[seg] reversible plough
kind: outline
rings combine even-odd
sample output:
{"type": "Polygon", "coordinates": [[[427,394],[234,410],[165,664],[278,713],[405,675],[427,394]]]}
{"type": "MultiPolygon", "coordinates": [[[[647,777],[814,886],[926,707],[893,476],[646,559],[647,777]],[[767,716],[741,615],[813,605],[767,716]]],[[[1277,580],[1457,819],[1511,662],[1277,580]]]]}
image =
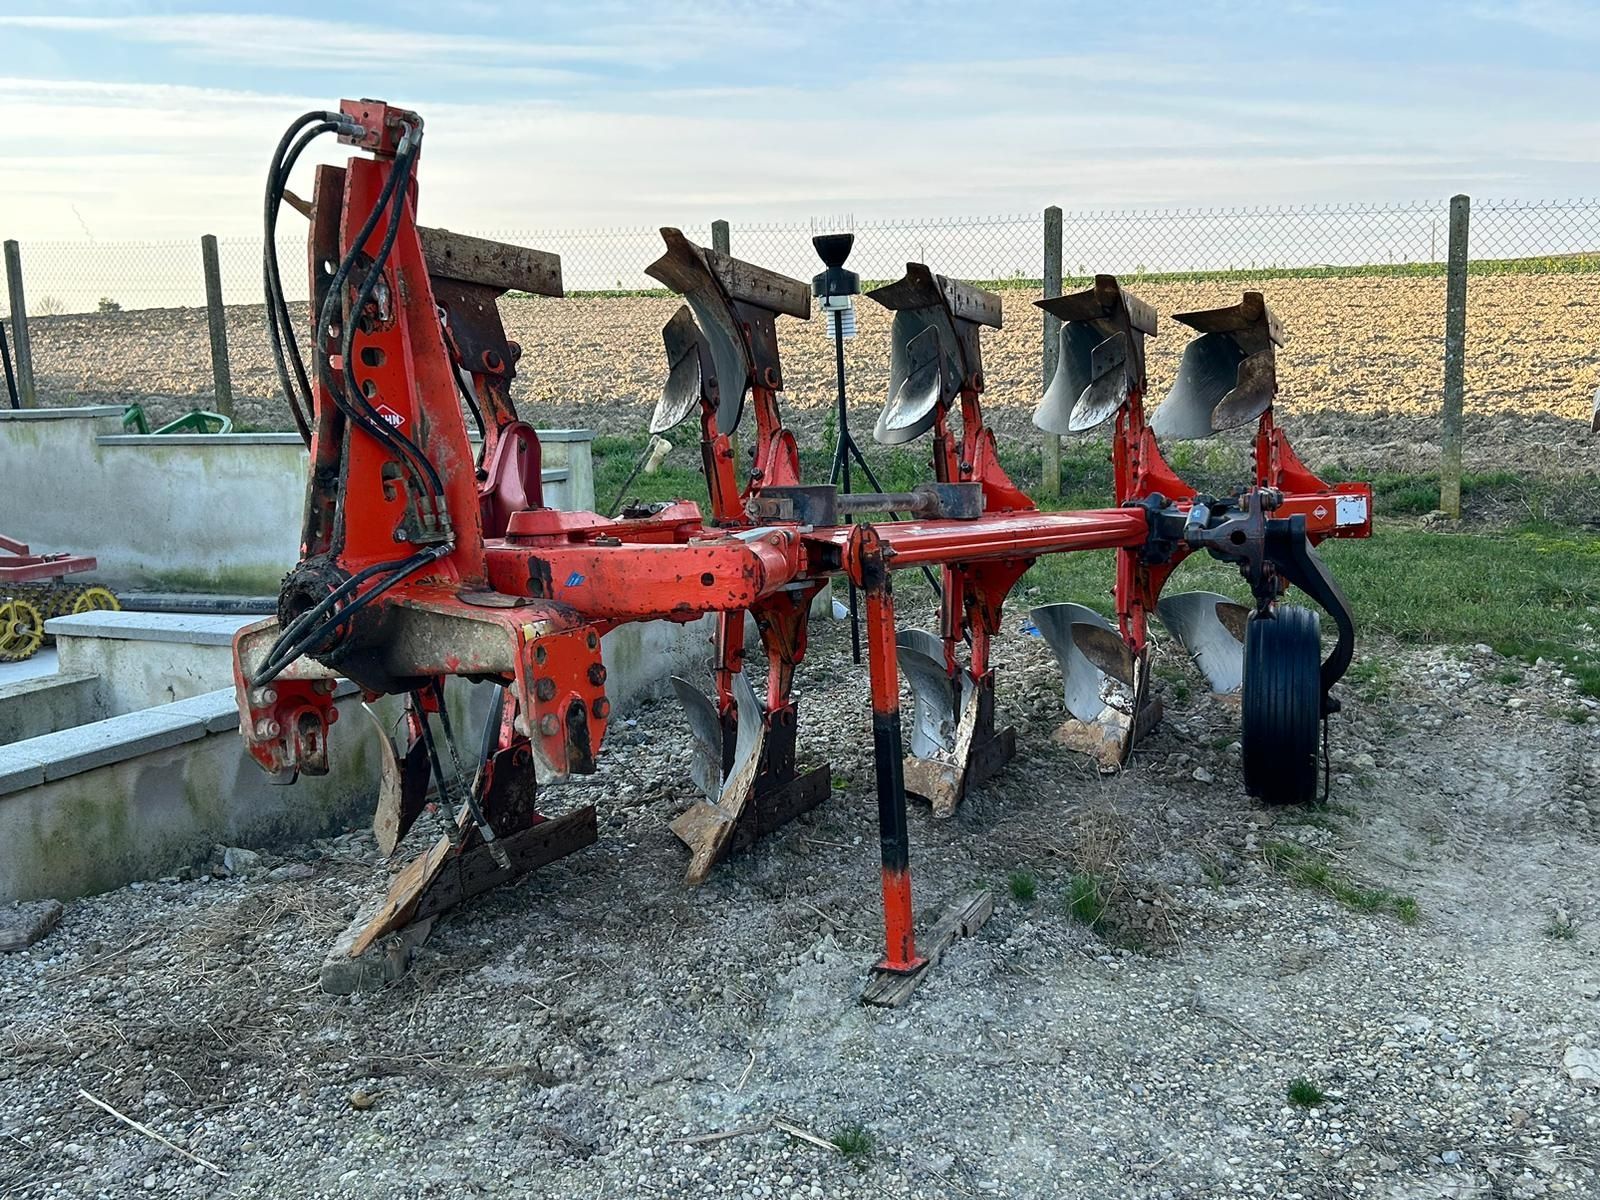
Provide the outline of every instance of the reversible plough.
{"type": "Polygon", "coordinates": [[[688,882],[700,883],[718,861],[825,800],[830,771],[797,767],[794,683],[813,600],[840,575],[863,595],[886,923],[880,978],[914,976],[926,965],[914,939],[906,792],[926,797],[942,817],[1015,754],[1015,732],[998,726],[991,648],[1010,589],[1040,556],[1082,550],[1116,551],[1114,620],[1080,604],[1048,604],[1030,615],[1061,661],[1067,714],[1061,738],[1114,771],[1158,715],[1148,668],[1148,622],[1155,616],[1189,649],[1217,692],[1240,691],[1244,777],[1249,791],[1270,804],[1315,798],[1321,734],[1354,644],[1349,606],[1311,548],[1323,538],[1369,534],[1370,494],[1362,484],[1326,485],[1299,462],[1273,417],[1280,325],[1256,292],[1232,306],[1174,317],[1195,331],[1170,392],[1146,421],[1145,339],[1156,334],[1156,312],[1104,275],[1085,291],[1038,302],[1061,321],[1059,365],[1034,418],[1044,430],[1077,434],[1111,421],[1116,493],[1107,509],[1042,513],[1005,472],[983,414],[982,330],[1002,324],[999,297],[916,265],[869,296],[892,312],[890,393],[874,434],[888,446],[931,436],[929,480],[904,494],[852,494],[802,481],[797,441],[781,420],[777,322],[810,317],[809,286],[663,231],[666,252],[647,271],[685,301],[663,331],[668,367],[652,433],[698,419],[710,512],[683,500],[624,511],[617,519],[542,504],[539,439],[509,399],[520,348],[508,341],[494,301],[507,289],[560,296],[559,262],[547,255],[415,225],[420,118],[377,101],[344,102],[337,113],[307,113],[284,136],[267,181],[269,334],[312,457],[300,561],[283,582],[277,617],[241,630],[234,647],[243,736],[259,764],[281,779],[326,772],[337,676],[349,677],[368,697],[401,696],[406,747],[381,736],[384,760],[375,830],[386,853],[430,810],[445,829],[342,944],[353,958],[407,925],[595,839],[593,808],[548,820],[537,810],[539,785],[595,769],[610,715],[601,637],[629,621],[716,619],[710,691],[676,678],[697,748],[693,778],[705,795],[671,825],[690,851],[688,882]],[[318,171],[310,205],[311,373],[303,366],[272,256],[272,227],[290,169],[307,142],[327,131],[364,153],[318,171]],[[1255,423],[1254,474],[1226,497],[1199,495],[1168,467],[1157,441],[1255,423]],[[1246,607],[1207,592],[1162,597],[1172,570],[1197,550],[1238,566],[1255,600],[1246,607]],[[443,697],[448,676],[495,684],[495,701],[475,753],[461,750],[443,697]],[[912,566],[937,573],[939,629],[896,631],[893,575],[912,566]],[[1331,615],[1338,633],[1325,660],[1315,612],[1282,602],[1292,584],[1331,615]],[[759,693],[744,670],[748,620],[767,659],[759,693]],[[756,412],[749,467],[737,470],[734,439],[747,405],[756,412]],[[902,742],[901,674],[915,697],[908,747],[902,742]],[[466,413],[482,427],[475,456],[466,413]]]}

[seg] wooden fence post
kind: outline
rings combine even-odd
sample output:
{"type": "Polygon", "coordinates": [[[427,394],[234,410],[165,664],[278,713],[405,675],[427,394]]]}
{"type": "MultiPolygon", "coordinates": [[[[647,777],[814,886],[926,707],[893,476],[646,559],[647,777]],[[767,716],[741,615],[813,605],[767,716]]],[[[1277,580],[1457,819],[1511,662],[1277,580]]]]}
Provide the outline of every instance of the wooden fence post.
{"type": "Polygon", "coordinates": [[[1463,413],[1470,199],[1465,195],[1456,195],[1450,201],[1445,327],[1443,406],[1441,436],[1440,509],[1452,518],[1460,518],[1461,512],[1463,413]]]}
{"type": "Polygon", "coordinates": [[[723,254],[730,254],[730,226],[726,220],[714,220],[711,227],[712,241],[712,248],[723,254]]]}
{"type": "MultiPolygon", "coordinates": [[[[1054,205],[1044,209],[1044,226],[1043,297],[1048,298],[1062,294],[1062,210],[1054,205]]],[[[1042,490],[1046,495],[1057,496],[1061,494],[1060,456],[1061,438],[1058,434],[1044,432],[1042,446],[1042,490]]],[[[1060,319],[1047,313],[1043,315],[1042,390],[1048,387],[1056,369],[1059,349],[1060,319]]]]}
{"type": "Polygon", "coordinates": [[[234,414],[234,409],[227,341],[226,318],[221,289],[217,238],[213,235],[203,235],[201,242],[213,374],[215,411],[231,420],[234,414]]]}
{"type": "Polygon", "coordinates": [[[22,408],[37,407],[37,399],[25,302],[19,244],[14,240],[5,240],[4,245],[4,256],[8,287],[11,334],[19,401],[22,408]]]}

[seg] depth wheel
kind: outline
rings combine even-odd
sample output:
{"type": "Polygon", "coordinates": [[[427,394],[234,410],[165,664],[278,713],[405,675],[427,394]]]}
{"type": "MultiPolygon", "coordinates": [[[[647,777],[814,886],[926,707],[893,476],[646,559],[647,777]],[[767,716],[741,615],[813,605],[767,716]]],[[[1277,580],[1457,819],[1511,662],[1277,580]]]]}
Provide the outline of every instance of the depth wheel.
{"type": "Polygon", "coordinates": [[[121,611],[121,604],[117,597],[107,588],[100,586],[90,586],[84,589],[73,598],[70,609],[71,613],[76,614],[94,611],[121,611]]]}
{"type": "Polygon", "coordinates": [[[12,597],[0,600],[0,662],[12,662],[26,660],[38,651],[44,640],[44,619],[39,609],[28,600],[12,597]]]}
{"type": "Polygon", "coordinates": [[[1278,605],[1268,617],[1252,615],[1246,626],[1241,707],[1242,766],[1246,791],[1268,805],[1304,804],[1316,799],[1319,765],[1319,739],[1322,716],[1320,623],[1317,612],[1301,606],[1278,605]]]}

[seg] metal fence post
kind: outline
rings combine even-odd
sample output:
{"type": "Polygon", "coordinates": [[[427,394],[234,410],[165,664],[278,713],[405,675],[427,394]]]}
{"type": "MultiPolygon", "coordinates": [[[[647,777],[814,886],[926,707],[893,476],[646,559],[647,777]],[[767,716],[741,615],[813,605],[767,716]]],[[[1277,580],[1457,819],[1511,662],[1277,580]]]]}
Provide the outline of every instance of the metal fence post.
{"type": "Polygon", "coordinates": [[[213,235],[202,235],[201,242],[213,375],[215,411],[232,420],[234,410],[227,340],[226,317],[222,297],[217,238],[213,235]]]}
{"type": "MultiPolygon", "coordinates": [[[[730,226],[726,220],[714,220],[711,225],[712,249],[726,255],[731,254],[730,226]]],[[[738,432],[736,428],[730,438],[730,449],[733,455],[736,471],[739,458],[739,447],[738,432]]]]}
{"type": "MultiPolygon", "coordinates": [[[[1044,210],[1044,225],[1043,297],[1048,298],[1060,295],[1062,291],[1062,209],[1051,205],[1044,210]]],[[[1060,459],[1061,438],[1058,434],[1044,433],[1042,444],[1042,490],[1046,495],[1059,496],[1061,492],[1060,459]]],[[[1042,388],[1048,388],[1056,368],[1059,349],[1060,319],[1047,313],[1043,317],[1042,373],[1042,388]]]]}
{"type": "Polygon", "coordinates": [[[20,404],[23,408],[37,407],[37,401],[22,276],[19,243],[14,240],[6,240],[3,245],[8,288],[11,331],[20,404]]]}
{"type": "Polygon", "coordinates": [[[1465,195],[1456,195],[1450,201],[1444,356],[1444,387],[1441,436],[1440,509],[1452,518],[1460,518],[1461,512],[1463,411],[1464,397],[1464,365],[1467,305],[1467,281],[1470,198],[1465,195]]]}

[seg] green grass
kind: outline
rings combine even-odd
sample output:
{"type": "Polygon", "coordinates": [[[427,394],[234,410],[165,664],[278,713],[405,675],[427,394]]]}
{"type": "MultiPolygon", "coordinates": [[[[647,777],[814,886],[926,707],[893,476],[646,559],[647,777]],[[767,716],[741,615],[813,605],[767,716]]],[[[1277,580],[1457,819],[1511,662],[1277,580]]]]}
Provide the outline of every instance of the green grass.
{"type": "Polygon", "coordinates": [[[1109,887],[1103,879],[1090,872],[1076,872],[1069,879],[1065,902],[1068,913],[1074,919],[1092,929],[1098,929],[1104,920],[1109,906],[1109,887]]]}
{"type": "MultiPolygon", "coordinates": [[[[1408,644],[1487,644],[1503,655],[1531,663],[1539,657],[1558,662],[1578,678],[1584,694],[1600,697],[1600,535],[1538,516],[1552,507],[1540,498],[1561,491],[1557,486],[1502,472],[1471,477],[1467,495],[1523,497],[1517,504],[1498,506],[1525,514],[1526,518],[1500,527],[1429,528],[1402,518],[1437,495],[1433,476],[1378,476],[1377,527],[1371,539],[1325,541],[1320,551],[1351,600],[1361,635],[1386,635],[1408,644]]],[[[1036,562],[1021,585],[1040,589],[1028,604],[1071,599],[1109,613],[1115,554],[1108,551],[1054,555],[1036,562]]],[[[1103,442],[1063,443],[1063,495],[1040,501],[1046,509],[1105,507],[1112,492],[1111,465],[1103,442]]],[[[680,428],[673,452],[656,475],[639,477],[627,490],[628,497],[646,502],[680,498],[707,501],[696,432],[680,428]]],[[[645,437],[610,437],[594,442],[597,503],[610,506],[646,444],[645,437]]],[[[907,489],[929,478],[925,445],[866,452],[881,485],[888,490],[907,489]]],[[[1243,599],[1248,595],[1236,569],[1197,554],[1185,561],[1168,586],[1172,590],[1211,589],[1243,599]]],[[[1041,470],[1037,446],[1002,452],[1002,463],[1019,484],[1037,492],[1041,470]]],[[[1393,686],[1392,667],[1356,666],[1351,683],[1376,699],[1393,686]]],[[[825,445],[802,451],[804,479],[826,479],[830,461],[825,445]]],[[[1214,466],[1212,443],[1200,443],[1198,449],[1177,448],[1173,456],[1197,470],[1214,466]]],[[[1336,466],[1326,475],[1361,477],[1358,470],[1336,466]]]]}
{"type": "Polygon", "coordinates": [[[1399,674],[1399,667],[1392,659],[1373,655],[1353,661],[1345,677],[1346,686],[1352,687],[1363,701],[1372,703],[1389,698],[1393,693],[1399,674]]]}
{"type": "Polygon", "coordinates": [[[1030,904],[1035,900],[1037,893],[1037,881],[1032,872],[1024,868],[1017,868],[1008,873],[1008,887],[1013,899],[1022,904],[1030,904]]]}
{"type": "Polygon", "coordinates": [[[1415,924],[1421,915],[1416,898],[1379,887],[1371,887],[1353,882],[1339,875],[1327,860],[1295,842],[1277,840],[1266,843],[1262,852],[1268,865],[1296,884],[1323,891],[1352,910],[1369,913],[1387,912],[1406,925],[1415,924]]]}
{"type": "MultiPolygon", "coordinates": [[[[1500,470],[1464,473],[1462,481],[1463,514],[1467,518],[1496,525],[1541,522],[1593,527],[1600,502],[1600,479],[1589,477],[1547,477],[1500,470]]],[[[1428,515],[1438,509],[1440,481],[1438,472],[1374,472],[1355,465],[1338,462],[1323,465],[1320,472],[1326,479],[1369,483],[1374,493],[1374,513],[1379,517],[1411,517],[1428,515]]]]}
{"type": "Polygon", "coordinates": [[[1546,936],[1552,940],[1563,941],[1569,941],[1576,938],[1576,924],[1569,919],[1565,920],[1559,917],[1552,917],[1545,927],[1544,931],[1546,936]]]}
{"type": "Polygon", "coordinates": [[[1307,1108],[1319,1106],[1326,1102],[1327,1096],[1316,1083],[1304,1077],[1298,1077],[1287,1084],[1286,1095],[1289,1103],[1295,1106],[1307,1108]]]}
{"type": "Polygon", "coordinates": [[[860,1123],[849,1123],[838,1129],[830,1139],[832,1143],[844,1157],[858,1163],[868,1161],[876,1152],[876,1141],[874,1135],[860,1123]]]}
{"type": "MultiPolygon", "coordinates": [[[[1325,542],[1320,552],[1350,600],[1361,635],[1384,634],[1408,644],[1488,644],[1500,654],[1531,663],[1540,657],[1560,663],[1578,678],[1583,694],[1600,697],[1600,634],[1578,628],[1585,623],[1600,628],[1600,536],[1538,524],[1484,533],[1435,530],[1380,522],[1372,539],[1325,542]]],[[[1109,613],[1114,554],[1089,552],[1043,558],[1029,572],[1024,582],[1041,588],[1041,602],[1071,599],[1109,613]]],[[[1195,555],[1182,566],[1168,586],[1170,590],[1210,589],[1246,600],[1247,593],[1235,569],[1195,555]]],[[[1356,676],[1356,685],[1376,689],[1386,686],[1379,668],[1367,668],[1368,677],[1356,676]]]]}

